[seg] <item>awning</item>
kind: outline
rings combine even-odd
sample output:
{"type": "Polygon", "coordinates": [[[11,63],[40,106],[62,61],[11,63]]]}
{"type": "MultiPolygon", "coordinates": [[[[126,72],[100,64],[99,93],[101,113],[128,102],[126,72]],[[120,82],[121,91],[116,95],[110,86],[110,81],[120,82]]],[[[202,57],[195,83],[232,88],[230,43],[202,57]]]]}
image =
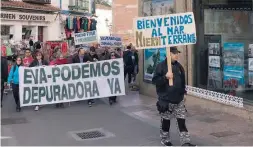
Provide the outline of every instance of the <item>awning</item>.
{"type": "Polygon", "coordinates": [[[39,11],[54,12],[59,12],[60,10],[60,9],[51,5],[47,4],[41,5],[43,4],[35,4],[29,3],[18,1],[1,1],[1,8],[4,9],[2,8],[15,9],[19,9],[34,10],[39,11]]]}

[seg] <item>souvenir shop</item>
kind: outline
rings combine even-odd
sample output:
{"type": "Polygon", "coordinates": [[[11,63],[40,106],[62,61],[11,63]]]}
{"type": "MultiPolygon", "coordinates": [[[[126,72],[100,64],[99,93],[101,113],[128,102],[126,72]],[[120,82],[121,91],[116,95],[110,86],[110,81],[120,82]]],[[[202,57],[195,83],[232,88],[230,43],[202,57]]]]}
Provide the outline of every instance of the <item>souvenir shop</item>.
{"type": "Polygon", "coordinates": [[[197,87],[231,95],[243,98],[244,101],[253,102],[253,29],[253,13],[252,9],[253,0],[243,0],[239,1],[233,0],[222,1],[212,0],[194,0],[193,11],[194,9],[196,24],[198,41],[194,49],[195,54],[194,55],[195,64],[194,76],[193,78],[195,82],[194,86],[197,87]]]}

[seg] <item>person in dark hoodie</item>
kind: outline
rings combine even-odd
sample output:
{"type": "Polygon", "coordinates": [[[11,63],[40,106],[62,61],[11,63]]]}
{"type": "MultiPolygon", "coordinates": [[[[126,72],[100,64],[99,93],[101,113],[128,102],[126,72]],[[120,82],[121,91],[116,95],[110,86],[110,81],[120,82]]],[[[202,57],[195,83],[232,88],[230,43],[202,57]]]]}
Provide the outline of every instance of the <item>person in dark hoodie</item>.
{"type": "Polygon", "coordinates": [[[95,61],[99,61],[99,58],[97,54],[96,55],[96,51],[95,47],[91,46],[93,47],[90,47],[90,51],[89,54],[92,60],[95,61]]]}
{"type": "Polygon", "coordinates": [[[125,50],[123,54],[124,68],[124,77],[125,79],[127,75],[128,76],[128,80],[129,88],[132,81],[132,75],[134,72],[134,54],[131,50],[131,46],[127,46],[127,49],[125,50]]]}
{"type": "MultiPolygon", "coordinates": [[[[42,51],[41,53],[38,49],[35,53],[35,58],[31,64],[28,66],[30,67],[45,66],[49,65],[47,61],[43,59],[45,58],[44,57],[42,53],[42,51]]],[[[39,106],[37,105],[34,110],[37,111],[39,110],[39,106]]]]}
{"type": "MultiPolygon", "coordinates": [[[[72,63],[88,63],[93,61],[89,54],[87,54],[87,50],[83,48],[81,48],[78,50],[78,54],[73,57],[72,59],[72,63]]],[[[87,101],[89,102],[88,103],[89,107],[92,107],[92,104],[95,102],[91,99],[87,101]]]]}
{"type": "Polygon", "coordinates": [[[6,57],[1,56],[1,108],[2,106],[3,95],[4,93],[5,82],[7,82],[8,76],[8,62],[6,58],[6,57]]]}
{"type": "Polygon", "coordinates": [[[182,146],[196,146],[190,143],[190,136],[187,129],[185,122],[186,112],[184,96],[186,93],[185,78],[185,74],[184,70],[182,66],[178,61],[178,53],[180,53],[176,47],[170,47],[171,57],[172,71],[168,71],[167,58],[163,61],[157,65],[152,81],[156,86],[156,91],[158,95],[157,108],[161,115],[161,127],[160,129],[161,143],[166,146],[172,146],[170,135],[170,130],[171,118],[175,115],[180,136],[180,141],[182,146]],[[169,84],[169,79],[173,79],[173,84],[171,87],[169,84]]]}

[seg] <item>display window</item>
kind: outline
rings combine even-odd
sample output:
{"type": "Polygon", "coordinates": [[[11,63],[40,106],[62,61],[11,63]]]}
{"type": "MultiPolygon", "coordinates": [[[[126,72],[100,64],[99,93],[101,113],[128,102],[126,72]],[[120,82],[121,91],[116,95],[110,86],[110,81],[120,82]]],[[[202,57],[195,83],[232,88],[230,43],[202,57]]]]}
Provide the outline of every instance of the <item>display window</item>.
{"type": "Polygon", "coordinates": [[[200,52],[201,56],[201,63],[197,64],[197,69],[202,71],[198,82],[196,86],[210,90],[228,94],[231,95],[244,98],[244,100],[253,101],[253,33],[253,11],[227,10],[205,9],[204,12],[204,48],[202,48],[200,52]]]}

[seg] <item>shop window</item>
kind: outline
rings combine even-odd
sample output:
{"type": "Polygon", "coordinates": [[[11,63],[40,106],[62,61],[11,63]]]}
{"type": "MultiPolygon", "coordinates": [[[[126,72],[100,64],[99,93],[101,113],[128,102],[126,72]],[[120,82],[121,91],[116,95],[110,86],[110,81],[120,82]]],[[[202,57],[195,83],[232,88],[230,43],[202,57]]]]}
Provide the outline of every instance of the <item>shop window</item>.
{"type": "Polygon", "coordinates": [[[198,63],[198,68],[201,72],[197,86],[202,88],[206,88],[209,90],[216,91],[244,98],[246,100],[253,101],[253,11],[222,10],[206,9],[204,11],[204,45],[197,54],[201,55],[198,58],[201,63],[198,63]]]}
{"type": "Polygon", "coordinates": [[[10,26],[1,25],[1,36],[6,36],[10,34],[10,26]]]}

